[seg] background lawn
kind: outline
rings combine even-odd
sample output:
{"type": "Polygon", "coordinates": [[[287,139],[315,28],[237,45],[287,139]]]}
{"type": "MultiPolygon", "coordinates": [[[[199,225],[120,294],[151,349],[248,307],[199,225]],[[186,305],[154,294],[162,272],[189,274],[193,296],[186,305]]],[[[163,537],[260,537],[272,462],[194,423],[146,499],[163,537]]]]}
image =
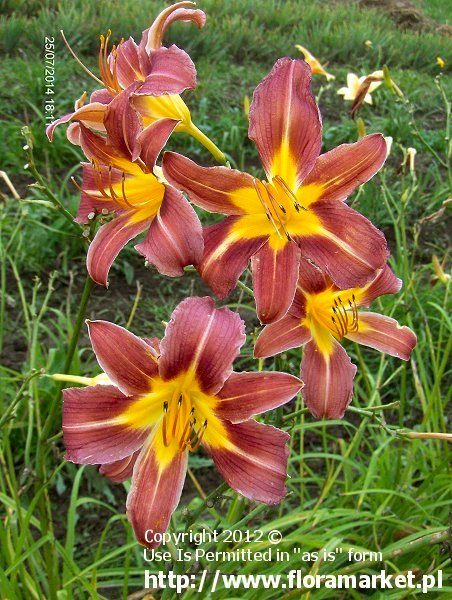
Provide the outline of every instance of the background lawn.
{"type": "MultiPolygon", "coordinates": [[[[0,475],[1,550],[0,597],[7,599],[143,598],[144,569],[198,573],[205,568],[230,573],[286,573],[295,567],[312,574],[393,573],[446,573],[451,564],[450,511],[452,492],[447,441],[429,438],[428,433],[450,431],[450,318],[448,312],[450,277],[434,268],[435,260],[447,272],[452,174],[450,166],[450,84],[446,77],[452,61],[448,0],[385,1],[204,0],[198,4],[207,14],[207,26],[199,32],[194,25],[173,24],[166,39],[188,50],[198,69],[198,88],[184,95],[196,124],[226,152],[232,164],[259,174],[256,149],[248,139],[244,100],[281,56],[301,57],[294,44],[306,45],[337,78],[332,82],[315,75],[314,87],[324,122],[324,151],[358,138],[357,125],[337,89],[344,85],[349,70],[364,75],[386,66],[405,97],[398,98],[383,84],[373,95],[374,103],[358,112],[367,133],[380,131],[394,140],[385,168],[348,201],[386,233],[392,254],[390,265],[405,284],[399,295],[378,300],[373,310],[393,316],[416,332],[419,341],[408,364],[348,342],[347,350],[358,368],[353,401],[342,421],[314,421],[299,398],[263,419],[291,433],[288,496],[276,507],[254,504],[238,496],[226,487],[205,454],[192,455],[184,495],[172,523],[173,530],[280,530],[284,538],[277,548],[289,552],[291,561],[167,563],[145,562],[125,516],[125,499],[129,484],[111,484],[92,467],[80,468],[64,461],[59,386],[45,374],[62,372],[85,281],[86,243],[79,230],[52,207],[52,193],[75,215],[79,195],[69,177],[81,180],[81,151],[66,140],[64,125],[57,130],[52,145],[44,135],[44,37],[55,37],[55,118],[69,112],[84,90],[91,92],[97,86],[69,55],[59,33],[62,28],[76,54],[96,73],[99,34],[111,28],[115,42],[130,35],[137,39],[165,4],[154,0],[53,1],[0,0],[0,121],[0,168],[12,185],[0,179],[1,302],[0,307],[1,388],[0,475]],[[384,562],[350,563],[345,553],[350,548],[383,553],[384,562]],[[291,553],[296,546],[308,553],[342,548],[335,561],[304,560],[291,553]],[[407,147],[417,148],[414,173],[406,162],[407,147]],[[38,170],[41,182],[36,183],[30,164],[38,170]],[[438,55],[446,62],[442,70],[436,61],[438,55]],[[57,411],[48,412],[55,397],[57,411]]],[[[126,325],[137,335],[161,337],[172,310],[184,296],[210,293],[197,274],[190,271],[181,279],[167,279],[148,267],[130,245],[113,265],[109,291],[96,287],[88,302],[87,316],[126,325]]],[[[259,328],[252,297],[240,286],[226,303],[246,320],[248,339],[235,370],[274,369],[299,374],[300,349],[263,361],[253,361],[252,350],[259,328]]],[[[417,598],[422,594],[407,590],[349,591],[322,589],[310,592],[316,598],[417,598]]],[[[99,371],[84,327],[70,371],[75,375],[95,376],[99,371]]],[[[187,135],[173,136],[167,146],[205,164],[214,164],[208,153],[187,135]]],[[[300,591],[238,590],[235,596],[220,586],[214,598],[300,598],[300,591]]],[[[247,544],[245,538],[232,544],[202,543],[204,550],[269,549],[269,541],[247,544]]],[[[452,593],[452,583],[445,581],[442,592],[431,591],[430,597],[452,593]]],[[[183,598],[209,597],[191,590],[183,598]]],[[[157,590],[147,598],[173,597],[157,590]]],[[[213,218],[199,212],[204,223],[213,218]]],[[[241,280],[250,284],[249,272],[241,280]]]]}

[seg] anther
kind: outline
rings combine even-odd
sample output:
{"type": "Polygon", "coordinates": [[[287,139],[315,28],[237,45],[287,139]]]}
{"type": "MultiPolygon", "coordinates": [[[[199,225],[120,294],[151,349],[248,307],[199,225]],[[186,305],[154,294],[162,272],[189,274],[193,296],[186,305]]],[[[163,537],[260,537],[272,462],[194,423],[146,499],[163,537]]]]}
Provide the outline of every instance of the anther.
{"type": "Polygon", "coordinates": [[[278,175],[277,175],[273,178],[272,182],[275,181],[277,182],[286,194],[290,197],[297,212],[299,212],[300,208],[307,211],[309,209],[307,209],[299,203],[296,196],[286,183],[283,178],[278,175]]]}
{"type": "Polygon", "coordinates": [[[165,447],[168,447],[169,443],[168,444],[167,433],[167,419],[168,407],[168,403],[166,400],[163,405],[163,413],[164,411],[162,426],[162,431],[163,443],[165,447]]]}

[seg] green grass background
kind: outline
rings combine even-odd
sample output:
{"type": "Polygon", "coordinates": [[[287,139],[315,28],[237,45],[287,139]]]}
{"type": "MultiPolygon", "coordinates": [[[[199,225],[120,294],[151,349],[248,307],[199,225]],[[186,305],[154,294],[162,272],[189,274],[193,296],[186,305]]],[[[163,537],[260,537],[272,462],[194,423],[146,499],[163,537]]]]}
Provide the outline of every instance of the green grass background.
{"type": "MultiPolygon", "coordinates": [[[[293,44],[301,43],[327,64],[337,79],[329,84],[316,76],[313,85],[324,121],[324,150],[357,139],[357,127],[337,91],[350,70],[363,75],[387,65],[406,98],[397,100],[384,85],[374,94],[374,105],[359,112],[368,133],[379,131],[395,140],[384,171],[349,200],[386,233],[392,252],[391,265],[405,285],[400,295],[379,300],[375,307],[415,329],[419,342],[408,364],[349,343],[346,347],[358,367],[353,403],[342,421],[315,421],[304,409],[301,398],[263,419],[292,433],[287,497],[278,508],[253,504],[224,489],[208,458],[199,453],[191,458],[192,475],[211,500],[206,504],[190,477],[172,524],[173,529],[279,529],[283,534],[282,550],[300,546],[306,551],[351,547],[384,553],[384,563],[349,564],[342,554],[335,562],[187,564],[174,567],[180,571],[207,568],[232,573],[284,573],[295,567],[311,573],[402,573],[413,569],[419,574],[450,570],[450,453],[444,440],[406,438],[402,432],[429,433],[450,431],[449,368],[450,339],[449,282],[436,281],[431,257],[448,262],[448,200],[451,190],[448,78],[452,58],[448,1],[384,2],[205,0],[198,5],[208,13],[204,31],[182,24],[173,25],[166,39],[188,50],[198,69],[198,87],[184,96],[196,122],[240,167],[259,173],[256,151],[248,139],[243,102],[280,56],[300,57],[293,44]],[[415,178],[402,166],[409,146],[417,148],[415,178]],[[438,55],[447,63],[442,71],[435,62],[438,55]]],[[[132,35],[136,40],[164,5],[155,1],[0,1],[0,121],[0,169],[9,177],[20,199],[0,180],[1,301],[0,305],[1,385],[0,492],[1,540],[0,597],[10,600],[25,598],[143,598],[143,569],[171,569],[169,564],[145,563],[124,515],[127,486],[110,484],[92,467],[80,468],[64,461],[59,408],[51,417],[52,431],[45,441],[38,440],[58,386],[34,372],[61,373],[83,288],[86,248],[76,229],[49,205],[48,195],[24,167],[31,159],[23,144],[32,144],[35,164],[49,189],[75,214],[78,198],[69,176],[79,176],[80,151],[68,143],[62,126],[50,146],[44,135],[43,45],[45,36],[56,37],[55,117],[67,113],[84,90],[91,91],[96,86],[70,57],[58,33],[63,29],[75,52],[95,71],[99,34],[111,27],[114,40],[132,35]],[[27,125],[27,140],[20,132],[27,125]]],[[[187,295],[209,293],[197,276],[191,273],[172,281],[149,269],[132,249],[126,249],[113,267],[110,290],[95,289],[89,301],[87,315],[129,325],[137,335],[161,335],[174,306],[187,295]]],[[[246,319],[248,341],[235,369],[277,369],[299,374],[300,350],[293,350],[262,364],[252,360],[252,346],[259,329],[252,298],[239,288],[227,302],[246,319]]],[[[422,595],[412,591],[283,591],[240,589],[239,598],[416,598],[422,595]]],[[[72,366],[72,374],[90,375],[99,372],[84,330],[72,366]]],[[[179,134],[167,146],[206,164],[214,164],[208,154],[192,140],[179,134]]],[[[237,543],[233,546],[265,550],[269,545],[237,543]]],[[[450,580],[443,591],[431,591],[430,597],[452,593],[450,580]]],[[[232,598],[231,592],[220,588],[214,598],[232,598]]],[[[184,598],[207,596],[186,591],[184,598]]],[[[206,544],[210,549],[233,548],[206,544]]]]}

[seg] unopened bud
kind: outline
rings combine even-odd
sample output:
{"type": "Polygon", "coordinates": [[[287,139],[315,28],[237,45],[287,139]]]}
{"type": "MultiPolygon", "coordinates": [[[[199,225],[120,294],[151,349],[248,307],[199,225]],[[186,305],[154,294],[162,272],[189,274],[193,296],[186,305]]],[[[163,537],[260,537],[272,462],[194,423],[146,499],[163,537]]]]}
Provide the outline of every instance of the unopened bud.
{"type": "Polygon", "coordinates": [[[362,118],[358,118],[356,123],[357,125],[358,136],[359,138],[363,138],[366,134],[366,128],[364,122],[362,118]]]}
{"type": "Polygon", "coordinates": [[[416,149],[410,146],[407,150],[407,161],[409,165],[410,172],[415,175],[415,157],[417,153],[416,149]]]}

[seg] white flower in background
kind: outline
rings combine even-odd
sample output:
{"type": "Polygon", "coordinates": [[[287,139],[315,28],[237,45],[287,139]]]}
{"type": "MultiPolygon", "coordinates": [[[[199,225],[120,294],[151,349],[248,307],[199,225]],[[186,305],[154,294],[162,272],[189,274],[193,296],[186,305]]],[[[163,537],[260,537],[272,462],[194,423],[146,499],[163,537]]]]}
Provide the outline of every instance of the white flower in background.
{"type": "MultiPolygon", "coordinates": [[[[347,87],[343,87],[338,90],[336,94],[342,95],[344,99],[353,101],[357,95],[361,85],[367,77],[380,77],[383,81],[383,71],[379,70],[374,72],[369,75],[365,75],[359,78],[355,73],[348,73],[347,78],[347,87]]],[[[375,81],[370,84],[369,89],[365,96],[364,101],[365,103],[372,104],[372,99],[371,95],[373,91],[381,85],[382,81],[375,81]]]]}

